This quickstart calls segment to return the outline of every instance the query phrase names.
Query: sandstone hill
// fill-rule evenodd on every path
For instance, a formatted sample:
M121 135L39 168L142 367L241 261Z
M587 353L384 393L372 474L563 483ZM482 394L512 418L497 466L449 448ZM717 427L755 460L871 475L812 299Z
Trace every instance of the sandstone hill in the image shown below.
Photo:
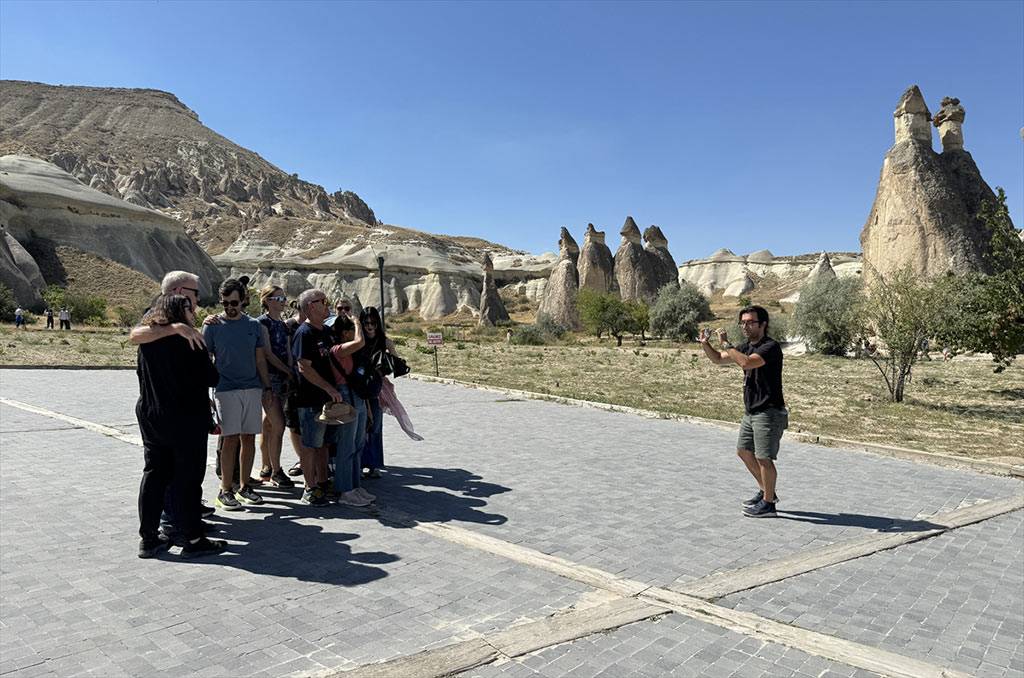
M379 302L376 255L385 251L386 305L391 312L417 311L425 318L439 318L461 310L478 313L484 272L480 263L488 253L494 262L494 283L538 303L556 255L534 256L479 239L436 235L382 223L361 198L347 189L332 192L289 173L204 126L197 115L172 94L155 90L59 86L17 81L0 81L0 154L17 154L45 160L68 172L84 186L174 219L212 256L223 274L256 273L254 284L273 279L294 294L316 284L333 295L357 293L367 304Z

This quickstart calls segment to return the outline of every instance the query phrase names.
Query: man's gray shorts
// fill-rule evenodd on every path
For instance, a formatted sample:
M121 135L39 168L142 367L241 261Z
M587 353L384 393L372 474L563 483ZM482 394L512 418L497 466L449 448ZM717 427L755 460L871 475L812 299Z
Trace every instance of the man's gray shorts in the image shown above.
M776 459L779 450L780 442L783 432L788 426L788 413L787 409L771 408L755 414L744 414L740 426L737 448L743 450L749 450L754 452L756 459Z
M254 388L215 392L215 400L219 416L221 420L221 434L227 436L241 434L257 434L262 432L262 388Z

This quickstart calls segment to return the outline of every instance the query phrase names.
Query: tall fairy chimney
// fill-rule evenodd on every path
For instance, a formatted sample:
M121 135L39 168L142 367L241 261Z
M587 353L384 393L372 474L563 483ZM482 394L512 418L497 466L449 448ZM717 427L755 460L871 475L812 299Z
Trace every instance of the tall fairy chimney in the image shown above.
M915 141L927 144L931 149L931 115L928 109L923 96L918 86L913 85L904 92L894 112L895 140L897 144L904 141Z
M933 124L938 129L943 151L952 150L963 150L964 143L962 127L965 116L965 111L958 98L944 97L941 102L941 108L934 118Z

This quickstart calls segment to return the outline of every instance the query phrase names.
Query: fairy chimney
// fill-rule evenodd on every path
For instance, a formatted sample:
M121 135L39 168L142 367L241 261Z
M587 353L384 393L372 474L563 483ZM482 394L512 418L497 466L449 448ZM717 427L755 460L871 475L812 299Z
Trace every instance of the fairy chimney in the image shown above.
M962 128L965 117L965 111L958 98L944 97L941 102L941 108L934 118L933 123L938 130L943 151L954 150L963 150L964 142Z
M657 280L651 260L647 255L641 242L641 234L636 222L629 215L620 231L622 241L614 257L614 270L622 300L638 300L653 301L658 289Z
M544 291L544 295L538 310L538 315L544 314L556 323L567 329L579 329L581 325L577 304L577 296L579 288L578 272L576 263L580 253L579 248L567 229L562 227L560 242L560 258L551 273Z
M668 284L674 283L678 286L678 267L668 249L667 239L658 226L652 225L643 232L644 247L656 284L656 292Z
M479 326L493 326L500 322L509 320L509 315L498 292L494 277L494 269L492 260L489 254L485 254L482 262L483 276L483 282L480 305Z
M614 259L610 250L605 243L605 232L596 230L593 224L588 224L578 262L579 288L592 290L602 294L617 291L618 287L614 272Z
M903 93L894 112L895 138L896 144L906 141L915 141L925 143L931 148L931 116L921 92L917 85L912 85Z

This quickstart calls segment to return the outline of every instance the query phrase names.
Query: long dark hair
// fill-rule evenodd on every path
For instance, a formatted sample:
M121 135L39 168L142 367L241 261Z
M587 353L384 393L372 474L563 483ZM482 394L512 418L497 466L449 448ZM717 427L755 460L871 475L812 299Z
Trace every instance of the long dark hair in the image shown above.
M192 301L185 296L176 294L161 294L155 298L149 310L143 318L143 324L168 325L174 323L181 323L190 324L186 311L192 309Z
M370 355L378 351L384 350L386 346L386 338L380 315L377 308L372 306L367 306L360 313L359 320L362 325L365 339L365 344L363 349ZM370 339L366 332L366 325L367 321L372 321L376 326L376 330L374 338Z

